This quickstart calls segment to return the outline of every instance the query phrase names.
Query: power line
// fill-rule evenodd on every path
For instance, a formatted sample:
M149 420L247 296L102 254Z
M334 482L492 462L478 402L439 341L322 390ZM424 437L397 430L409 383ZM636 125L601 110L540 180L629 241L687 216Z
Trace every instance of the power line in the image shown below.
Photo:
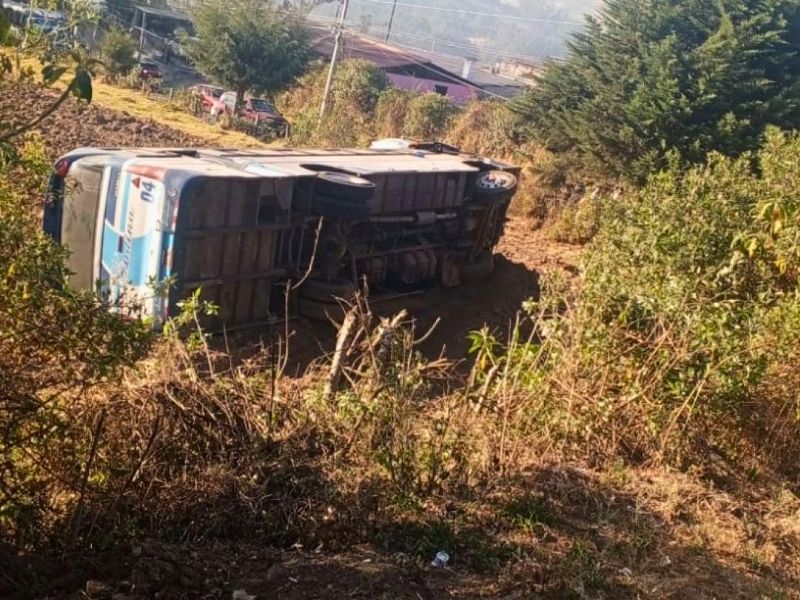
M505 51L492 46L477 46L431 36L424 36L419 34L393 29L392 33L402 36L430 42L435 40L437 45L479 52L502 58L508 58L533 61L541 61L555 58L552 56L541 56L516 53L512 51ZM406 44L402 44L394 40L388 42L380 36L374 34L372 30L382 30L380 25L370 25L366 34L363 30L357 33L379 42L392 44L413 50L423 51L427 52L427 50ZM321 25L332 22L329 17L315 15L308 18L309 21ZM357 30L362 25L356 21L348 20L346 24Z
M527 55L505 51L491 46L479 46L469 45L444 39L435 38L398 30L393 31L400 36L413 38L423 41L427 41L436 40L437 45L469 50L479 53L483 53L503 58L513 58L522 60L541 61L551 57ZM424 49L398 43L395 39L394 44L413 49L423 50Z
M448 8L431 6L401 2L397 2L395 6L409 8L451 13L452 14L461 14L471 16L479 16L525 22L579 26L583 26L584 23L577 21L549 19L502 14L503 13L478 12L461 9ZM391 5L395 4L393 0L356 0L360 2L367 2L376 4Z

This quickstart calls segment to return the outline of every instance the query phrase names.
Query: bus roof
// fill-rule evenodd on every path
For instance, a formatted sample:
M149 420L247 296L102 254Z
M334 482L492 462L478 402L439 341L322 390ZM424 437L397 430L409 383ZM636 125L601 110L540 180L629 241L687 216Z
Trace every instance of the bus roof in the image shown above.
M101 160L106 157L110 160L135 160L136 165L200 175L245 177L250 176L297 177L314 177L320 170L343 171L357 175L406 172L412 173L463 172L475 172L479 170L475 163L484 159L472 154L453 152L436 152L418 149L340 149L310 150L283 148L253 149L134 148L81 148L70 153L65 158L91 156ZM511 165L497 165L503 168Z

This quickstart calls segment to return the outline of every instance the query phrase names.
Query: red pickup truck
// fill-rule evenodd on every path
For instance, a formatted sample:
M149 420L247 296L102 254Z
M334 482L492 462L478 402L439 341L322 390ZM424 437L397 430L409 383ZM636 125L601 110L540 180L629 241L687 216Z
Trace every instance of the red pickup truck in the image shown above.
M265 99L248 97L244 101L239 110L239 117L249 122L266 124L281 130L286 127L287 122L272 104ZM223 114L232 114L236 103L237 92L228 91L223 93L217 100L210 110L212 116L219 116Z

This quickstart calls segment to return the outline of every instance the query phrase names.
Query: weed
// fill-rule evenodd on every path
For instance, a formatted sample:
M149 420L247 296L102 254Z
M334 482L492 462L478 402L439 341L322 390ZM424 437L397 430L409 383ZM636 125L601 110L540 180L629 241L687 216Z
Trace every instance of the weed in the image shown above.
M548 527L554 527L557 522L555 514L543 499L537 496L531 495L525 495L513 499L502 508L502 513L513 522L515 526L520 527L525 530L528 534L533 534L537 525L544 525Z

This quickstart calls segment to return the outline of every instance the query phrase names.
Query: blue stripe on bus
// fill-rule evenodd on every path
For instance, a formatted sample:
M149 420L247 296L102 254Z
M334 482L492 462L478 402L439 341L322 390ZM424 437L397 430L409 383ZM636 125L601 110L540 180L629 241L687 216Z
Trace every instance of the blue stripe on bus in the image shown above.
M106 266L111 267L114 263L120 236L118 232L113 229L109 222L105 222L104 225L102 243L102 261Z
M154 240L154 234L149 234L141 237L133 238L130 242L130 260L128 268L128 282L135 286L142 286L147 284L149 280L149 253L151 244Z

